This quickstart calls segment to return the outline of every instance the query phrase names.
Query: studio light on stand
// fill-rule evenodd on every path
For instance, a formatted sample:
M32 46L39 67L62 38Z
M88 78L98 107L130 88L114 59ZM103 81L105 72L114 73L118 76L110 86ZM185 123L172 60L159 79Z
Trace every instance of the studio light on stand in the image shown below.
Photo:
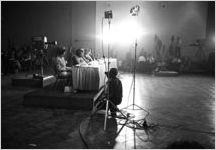
M147 112L147 115L144 117L147 118L145 117L150 113L148 112L143 108L135 104L135 95L136 87L135 89L136 83L136 63L137 55L136 57L137 53L137 45L138 47L137 40L137 34L135 37L135 42L134 55L134 59L133 74L133 78L132 82L133 86L133 103L130 105L122 109L132 110L141 110ZM138 15L140 10L140 6L138 5L135 6L130 9L130 12L131 16L136 17L136 19L138 19ZM133 107L132 108L132 109L129 108ZM136 109L135 108L136 106Z
M105 119L104 120L104 131L106 131L107 125L107 121L108 115L109 105L111 105L116 108L118 112L120 112L122 116L121 118L124 119L128 119L128 117L121 112L109 99L109 83L108 81L106 86L108 87L107 90L107 94L103 100L102 99L102 103L104 100L106 103ZM110 36L108 36L108 54L107 58L108 57L107 61L108 61L107 63L106 62L104 54L103 45L103 38L104 38L102 35L102 51L105 64L105 70L107 71L106 73L108 80L109 78L110 63L109 59L110 55L109 57L110 43ZM109 11L105 11L104 14L104 16L106 17L102 18L102 34L103 32L103 20L106 19L108 20L108 28L109 28L108 32L110 33L110 29L112 16L112 12L110 9ZM105 92L106 88L104 85L104 90ZM97 109L94 113L92 114L96 113ZM106 64L107 64L107 68L106 65Z
M108 26L109 30L108 31L110 36L110 34L110 28L112 16L112 12L110 9L109 11L105 11L104 13L105 19L108 19ZM104 132L106 129L107 121L108 113L109 105L109 101L107 98L106 102L106 109L104 123ZM107 69L107 73L108 71L107 76L109 80L109 57L110 43L110 37L109 35L108 37L108 56ZM108 99L109 97L109 85L107 85L108 89L108 93L107 97ZM105 62L105 66L106 68L106 64Z

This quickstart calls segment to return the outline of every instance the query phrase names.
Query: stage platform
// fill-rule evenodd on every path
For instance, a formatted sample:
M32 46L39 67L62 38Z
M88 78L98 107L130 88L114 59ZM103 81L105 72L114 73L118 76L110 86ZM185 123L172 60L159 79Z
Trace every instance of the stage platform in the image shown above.
M24 96L23 106L45 107L58 108L64 108L76 110L91 110L93 107L93 102L100 96L103 91L103 88L102 88L98 91L80 91L76 93L70 92L71 93L66 93L62 91L54 90L53 90L50 88L45 88L43 89L39 89L35 91L28 93L25 95Z
M56 80L56 79L53 75L45 76L41 79L35 79L34 80L33 75L27 75L29 76L22 75L18 75L20 76L13 77L12 80L12 85L15 86L21 86L28 87L41 88L45 87L55 82Z
M154 74L155 76L166 77L172 77L177 76L180 74L178 72L174 71L158 71L160 72L155 72Z

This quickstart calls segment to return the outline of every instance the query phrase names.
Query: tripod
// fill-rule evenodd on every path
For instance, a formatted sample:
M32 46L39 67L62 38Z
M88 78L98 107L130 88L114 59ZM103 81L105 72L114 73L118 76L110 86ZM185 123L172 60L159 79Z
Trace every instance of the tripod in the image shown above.
M44 76L44 65L45 63L44 62L48 63L46 59L46 54L45 49L39 49L41 50L37 50L36 58L38 61L40 69L39 74L39 76L35 76L35 78L43 78ZM34 67L34 72L35 70L35 66ZM35 65L37 64L33 64ZM33 75L34 77L34 74Z
M108 90L107 91L107 93L106 97L103 98L101 102L106 102L106 108L104 122L104 131L106 131L107 125L107 121L108 115L109 105L112 105L113 108L123 116L122 119L127 119L127 121L129 116L127 113L127 116L120 111L113 102L109 100L109 81L107 83L107 88L108 86L107 90L105 86L104 87L104 91ZM108 39L108 58L107 67L106 66L106 62L104 54L103 45L103 35L102 37L102 50L104 61L105 67L105 71L106 69L107 68L108 75L107 73L107 75L108 81L109 79L109 75L110 65L109 55L110 45L110 36ZM109 31L110 33L110 27L112 15L112 11L109 11L105 12L105 17L107 20L108 18ZM103 34L103 20L104 18L102 18L102 36ZM97 110L96 109L93 113L93 114L96 113ZM98 104L99 105L100 101L96 106L96 108ZM99 107L98 109L100 109ZM105 80L104 81L105 83Z

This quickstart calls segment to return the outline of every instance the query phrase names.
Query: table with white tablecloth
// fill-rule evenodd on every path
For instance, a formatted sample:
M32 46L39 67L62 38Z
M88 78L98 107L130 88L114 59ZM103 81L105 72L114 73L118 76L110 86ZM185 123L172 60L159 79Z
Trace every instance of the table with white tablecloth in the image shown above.
M101 64L105 65L105 69L107 72L108 68L108 61L109 63L109 69L113 68L117 68L117 59L113 58L108 58L110 59L106 58L104 59L100 59L98 60L99 64Z
M108 64L108 59L101 59L99 60L91 63L93 64L86 66L73 67L72 70L72 83L73 89L77 90L88 91L96 91L103 87L107 79L105 73L108 69L106 64L105 66L105 61L107 65ZM117 60L115 59L109 59L110 64L109 68L117 68Z

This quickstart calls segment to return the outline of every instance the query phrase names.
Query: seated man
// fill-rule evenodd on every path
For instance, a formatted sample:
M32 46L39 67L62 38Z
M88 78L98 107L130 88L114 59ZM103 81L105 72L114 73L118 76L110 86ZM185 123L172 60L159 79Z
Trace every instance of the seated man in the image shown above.
M111 111L111 115L114 117L116 116L117 106L118 105L122 102L122 84L120 80L116 77L118 73L118 70L115 68L111 68L109 72L109 76L106 72L106 74L108 77L108 79L105 92L106 97L115 105L109 104L109 110Z
M76 54L72 57L73 65L79 66L80 65L88 65L88 61L86 59L85 61L84 54L84 50L82 49L77 49L76 52Z

